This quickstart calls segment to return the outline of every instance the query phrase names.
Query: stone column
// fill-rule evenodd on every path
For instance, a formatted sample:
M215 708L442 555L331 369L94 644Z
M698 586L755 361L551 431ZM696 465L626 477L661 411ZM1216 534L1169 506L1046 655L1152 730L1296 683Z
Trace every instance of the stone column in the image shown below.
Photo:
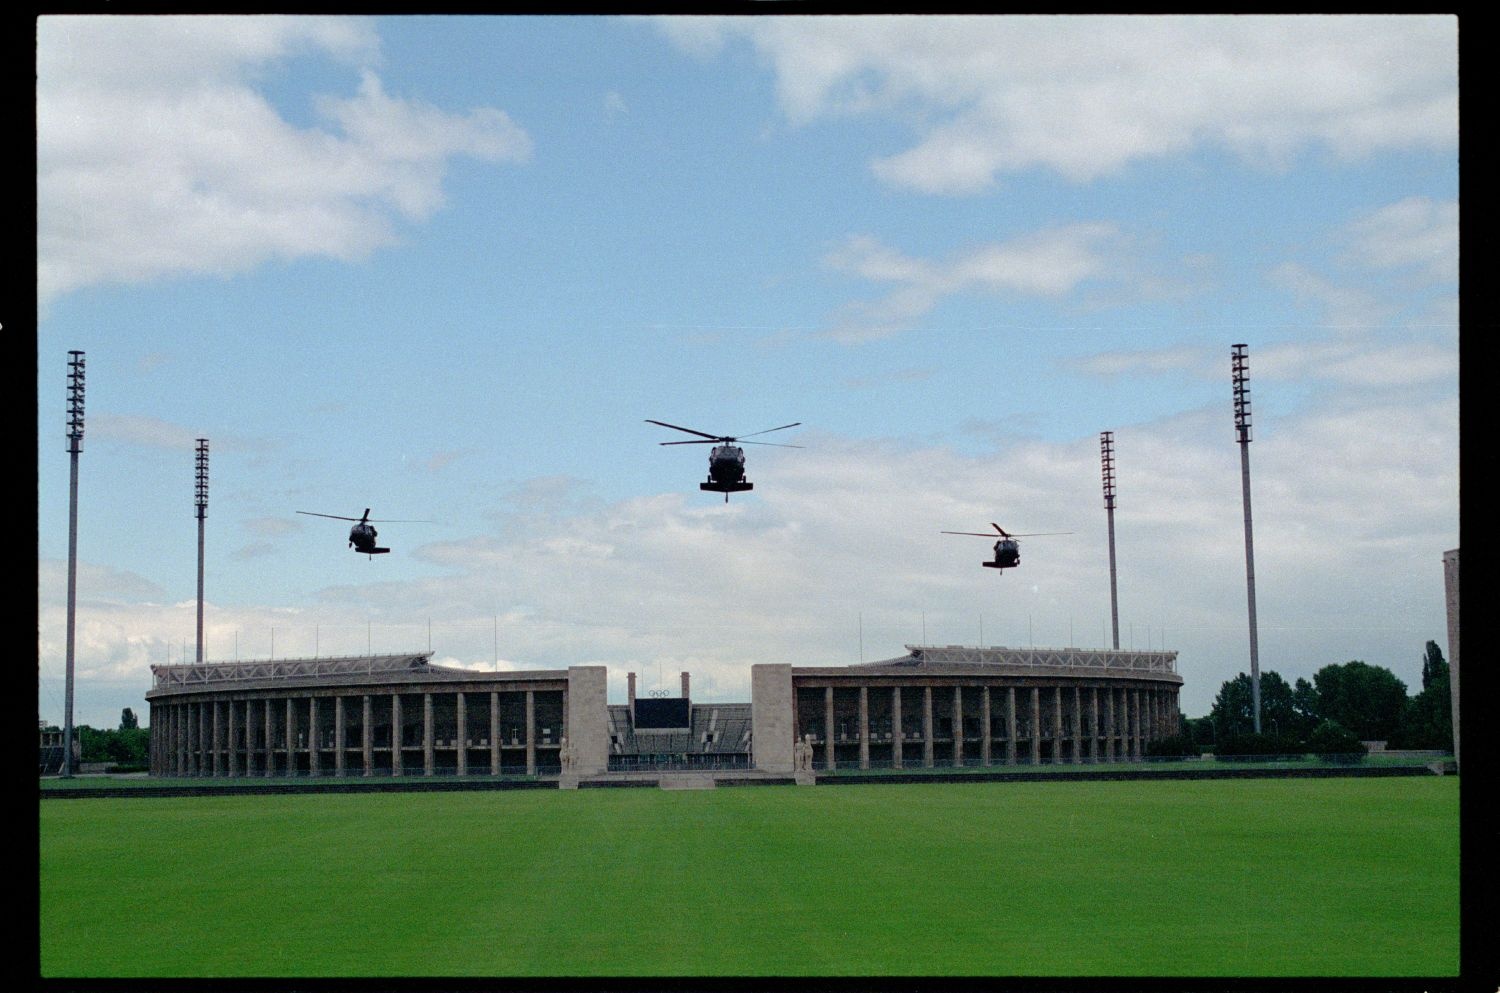
M610 747L608 705L608 672L605 666L571 666L567 672L567 686L564 696L564 714L563 733L567 738L571 758L568 766L563 768L563 774L575 777L598 775L607 772ZM778 736L789 743L790 735L788 727ZM752 670L752 721L755 687L755 674Z
M986 685L981 688L981 707L982 711L981 722L981 764L986 767L991 765L992 738L991 705L990 686Z
M1041 760L1040 755L1041 730L1040 707L1040 696L1039 687L1034 686L1031 690L1031 760L1033 765L1039 765Z
M1461 772L1460 740L1460 548L1444 551L1443 557L1450 692L1450 704L1452 719L1453 745L1455 764Z
M423 737L424 775L429 776L434 775L435 762L434 739L434 715L432 693L423 693ZM531 700L528 692L528 706Z
M344 776L346 761L346 729L343 696L335 696L335 729L335 775L340 777Z
M247 777L253 775L254 769L254 743L253 739L256 723L253 701L247 699L244 703L244 730L245 740L244 773Z
M1111 763L1116 761L1115 750L1115 691L1111 688L1106 688L1105 695L1105 705L1106 703L1104 730L1104 740L1106 761Z
M197 743L195 740L198 736L197 704L189 703L184 705L186 721L185 743L187 775L196 776L199 770L198 765Z
M404 716L400 692L393 692L391 696L391 750L392 776L404 776Z
M366 694L362 696L362 747L363 775L367 777L373 775L373 716L372 699L370 695Z
M1016 710L1015 687L1010 685L1007 689L1006 710L1007 744L1006 749L1006 764L1013 766L1016 762Z
M825 687L825 768L833 772L836 768L836 753L834 719L835 712L834 705L834 691L833 686Z
M188 703L187 708L187 717L191 723L186 727L190 737L189 744L193 775L202 775L202 768L207 751L202 742L204 735L201 728L205 718L202 712L202 703Z
M752 664L751 671L751 760L754 769L770 772L787 773L795 771L794 748L798 732L795 697L790 663ZM604 766L607 770L607 753Z
M236 708L233 700L226 701L227 741L227 776L232 777L238 776L238 757L235 743L237 727L236 716Z
M286 773L288 777L296 776L297 764L295 760L296 742L294 708L294 698L288 696L286 700L285 715L286 750Z
M1065 735L1063 713L1062 688L1060 684L1054 687L1054 723L1053 760L1054 764L1060 764L1062 760L1062 748Z
M859 755L860 769L869 769L870 754L868 690L866 686L860 686L858 691L859 731L860 742Z
M264 712L263 716L265 736L265 760L266 764L265 775L270 778L275 775L276 762L274 744L274 730L273 703L272 699L268 698L264 700Z
M1098 687L1090 687L1091 709L1091 716L1088 753L1091 761L1096 763L1099 757L1101 732Z
M953 701L952 712L953 730L952 761L955 768L962 768L963 760L962 694L961 687L956 685L953 688Z
M467 775L467 726L466 703L465 695L461 690L455 694L456 698L457 746L457 774L461 776Z
M501 770L499 707L499 695L497 690L489 693L490 701L490 753L491 775L499 775Z
M935 765L933 725L932 694L932 687L928 685L923 687L923 704L924 766L930 768Z
M318 718L318 696L309 696L308 738L309 756L309 773L311 777L318 777L321 773L321 751L320 730Z
M892 755L893 767L898 769L903 768L903 737L901 701L901 686L892 687L892 701L891 706L893 729L893 750Z
M1146 707L1141 690L1137 688L1131 691L1132 698L1131 704L1134 715L1134 743L1135 757L1138 761L1144 757L1144 745L1147 737L1146 720Z
M1081 764L1083 760L1082 751L1082 729L1081 690L1076 684L1073 688L1073 720L1072 724L1073 734L1072 763Z
M537 770L536 755L535 710L534 691L527 690L525 696L525 724L526 766L528 775L535 775Z

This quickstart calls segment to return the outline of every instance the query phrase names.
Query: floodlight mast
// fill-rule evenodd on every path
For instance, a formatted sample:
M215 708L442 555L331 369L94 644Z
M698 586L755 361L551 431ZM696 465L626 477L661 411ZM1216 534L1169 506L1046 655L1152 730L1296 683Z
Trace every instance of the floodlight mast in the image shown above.
M1108 522L1108 544L1110 575L1111 612L1113 643L1113 650L1119 651L1119 631L1117 601L1117 583L1114 518L1115 500L1115 478L1113 458L1113 431L1101 432L1101 455L1104 499Z
M197 639L196 662L201 665L204 660L204 636L203 631L204 591L205 527L206 510L208 501L208 440L200 437L197 441L196 464L196 481L195 500L198 529L197 588L197 606L196 629Z
M1261 708L1258 655L1251 497L1248 446L1251 440L1250 392L1248 385L1248 360L1245 343L1232 345L1232 375L1236 432L1241 456L1249 631L1253 723L1254 733L1261 734Z
M70 493L65 665L65 703L63 744L64 754L61 776L71 778L74 772L73 747L74 730L73 721L75 646L78 482L79 460L84 432L85 360L83 351L70 350L68 364L68 451L70 455Z

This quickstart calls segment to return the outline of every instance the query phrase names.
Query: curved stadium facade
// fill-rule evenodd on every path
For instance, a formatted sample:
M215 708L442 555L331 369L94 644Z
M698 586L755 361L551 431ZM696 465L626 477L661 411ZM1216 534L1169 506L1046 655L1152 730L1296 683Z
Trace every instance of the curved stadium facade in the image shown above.
M434 665L429 653L154 666L150 692L151 773L156 776L562 776L664 769L794 771L795 742L809 743L813 769L919 768L1128 761L1141 758L1148 743L1179 731L1177 653L907 645L908 655L873 663L823 667L753 664L750 703L691 703L687 675L678 701L635 699L633 673L626 705L608 704L605 666L578 666L556 670L487 672Z

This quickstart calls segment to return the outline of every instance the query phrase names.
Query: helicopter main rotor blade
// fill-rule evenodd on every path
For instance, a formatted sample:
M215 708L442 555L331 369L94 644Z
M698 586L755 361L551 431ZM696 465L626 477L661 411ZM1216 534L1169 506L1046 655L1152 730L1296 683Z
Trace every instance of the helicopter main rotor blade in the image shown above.
M777 443L768 443L762 442L744 441L739 444L761 445L775 447L783 447L801 449L806 446L793 445Z
M717 444L721 442L731 440L729 439L720 439L717 438L713 439L685 441L663 442L658 444L663 445L675 445L698 444Z
M801 422L794 422L790 424L752 433L752 434L740 436L741 438L748 437L753 437L762 434L781 430L797 426L800 426Z
M311 516L316 516L334 519L358 522L363 519L342 516L338 515L331 515L312 512L299 511L295 513Z
M1074 534L1074 532L1051 532L1047 533L1027 533L1011 535L1007 537L1022 537L1043 536L1066 535Z
M940 533L948 534L980 536L980 537L993 538L997 536L987 533L964 532L942 531Z
M715 436L699 431L655 420L646 419L646 423L651 423L681 431L714 441L721 441L734 440L719 436Z

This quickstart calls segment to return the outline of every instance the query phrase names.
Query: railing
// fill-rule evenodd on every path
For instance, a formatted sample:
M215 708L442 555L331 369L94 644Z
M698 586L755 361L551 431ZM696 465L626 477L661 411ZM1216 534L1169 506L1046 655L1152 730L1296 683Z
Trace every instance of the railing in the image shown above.
M154 688L176 686L205 685L223 682L271 679L278 680L333 675L367 674L430 669L435 672L464 671L432 666L428 662L430 651L388 655L337 656L232 662L218 662L184 665L151 665Z
M959 646L921 646L907 645L910 657L870 665L893 665L917 662L932 664L999 664L1023 667L1072 668L1176 673L1175 664L1178 652L1172 651L1155 651L1139 652L1102 649L1058 648L983 648Z

